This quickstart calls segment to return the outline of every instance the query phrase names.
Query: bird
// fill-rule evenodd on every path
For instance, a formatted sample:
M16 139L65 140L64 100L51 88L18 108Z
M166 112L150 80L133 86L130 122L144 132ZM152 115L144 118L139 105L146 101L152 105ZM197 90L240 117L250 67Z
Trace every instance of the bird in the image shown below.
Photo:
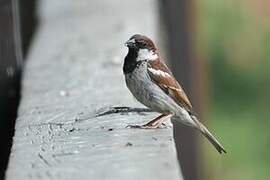
M199 120L196 116L191 103L183 89L169 68L163 61L157 48L152 40L147 36L139 34L135 34L126 41L125 44L128 48L128 52L124 60L123 69L126 85L129 90L135 98L138 101L153 111L162 114L145 124L141 125L129 125L130 128L153 129L160 128L164 122L172 117L182 124L199 130L209 141L216 149L221 154L226 152L225 148L221 144Z

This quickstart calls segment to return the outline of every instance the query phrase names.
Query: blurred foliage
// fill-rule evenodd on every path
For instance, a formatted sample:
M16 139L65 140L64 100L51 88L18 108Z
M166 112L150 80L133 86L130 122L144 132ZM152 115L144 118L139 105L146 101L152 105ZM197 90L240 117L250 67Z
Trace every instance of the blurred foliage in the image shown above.
M203 38L202 44L209 45L205 49L209 61L212 90L212 109L209 115L211 129L217 136L227 149L228 153L222 156L213 151L207 142L203 164L206 171L205 176L206 180L217 179L223 180L228 179L248 180L255 179L267 179L270 168L270 157L269 153L270 141L270 132L268 128L270 127L270 56L270 0L201 0L198 5L199 17L199 33Z

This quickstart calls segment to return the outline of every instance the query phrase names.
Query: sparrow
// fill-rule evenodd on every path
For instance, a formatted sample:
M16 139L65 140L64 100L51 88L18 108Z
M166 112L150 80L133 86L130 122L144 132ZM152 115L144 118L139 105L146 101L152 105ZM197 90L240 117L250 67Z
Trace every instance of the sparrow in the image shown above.
M151 39L143 35L135 34L124 44L128 47L128 53L124 60L123 71L125 78L126 85L134 97L141 103L152 110L161 114L161 115L147 123L142 125L130 125L129 128L155 129L160 127L164 122L172 117L184 125L194 128L200 131L216 149L220 153L226 153L225 149L218 141L198 119L195 114L191 103L181 86L175 78L168 67L161 59L157 48Z

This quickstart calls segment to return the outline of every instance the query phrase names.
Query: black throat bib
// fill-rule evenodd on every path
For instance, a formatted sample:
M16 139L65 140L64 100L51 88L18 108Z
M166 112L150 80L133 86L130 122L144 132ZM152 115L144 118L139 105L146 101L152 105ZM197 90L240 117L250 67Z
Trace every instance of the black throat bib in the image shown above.
M129 49L129 51L126 57L125 57L123 69L124 74L127 74L133 72L136 67L142 63L141 61L136 61L138 55L138 51L134 49Z

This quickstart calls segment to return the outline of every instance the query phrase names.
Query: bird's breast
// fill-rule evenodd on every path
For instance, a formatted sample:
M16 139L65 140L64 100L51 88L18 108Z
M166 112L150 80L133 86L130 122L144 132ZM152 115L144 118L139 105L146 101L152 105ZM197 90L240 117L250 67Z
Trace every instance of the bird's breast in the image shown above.
M140 102L151 109L160 113L169 112L172 107L167 103L171 102L170 98L153 82L147 72L147 63L143 63L131 73L125 74L125 76L126 84L129 89L135 98Z

